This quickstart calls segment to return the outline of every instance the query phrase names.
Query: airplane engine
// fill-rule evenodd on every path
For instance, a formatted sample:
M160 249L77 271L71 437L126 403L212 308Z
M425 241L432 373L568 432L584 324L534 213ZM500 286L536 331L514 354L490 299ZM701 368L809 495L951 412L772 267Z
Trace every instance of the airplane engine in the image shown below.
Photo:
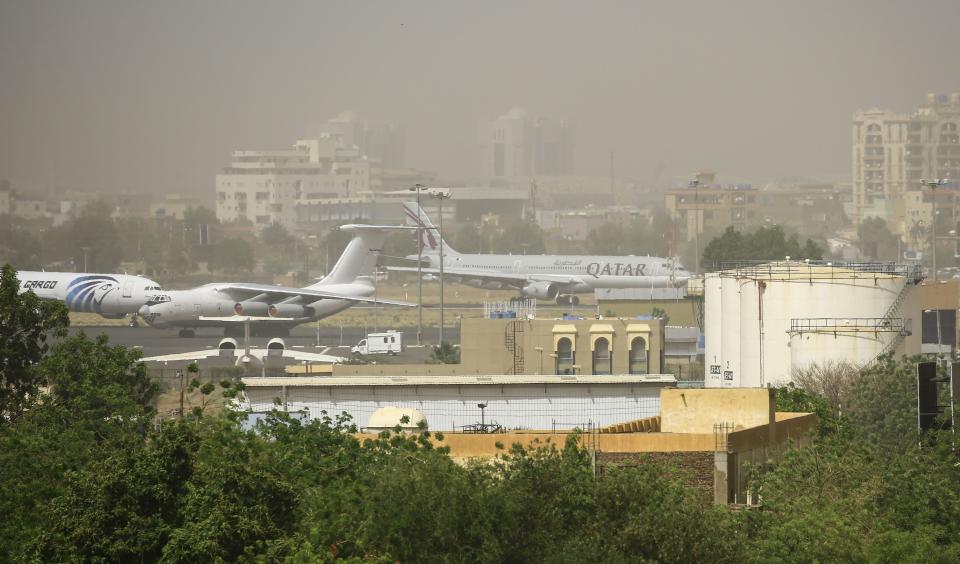
M313 308L296 304L271 304L268 308L268 314L270 317L293 318L300 318L313 317L314 313Z
M234 305L234 312L238 315L243 315L257 317L263 317L268 315L268 304L263 302L251 301L244 302L239 302Z
M503 288L503 284L499 282L493 281L487 281L482 283L481 283L479 287L490 290L497 290Z
M220 356L226 356L230 357L234 356L238 347L237 341L232 338L225 338L220 341L218 347Z
M559 288L555 285L549 282L532 282L524 287L521 291L524 296L540 299L548 299L550 300L555 299L559 292Z
M277 338L273 338L268 342L267 347L267 356L273 357L274 356L282 356L285 349L285 343L283 339Z

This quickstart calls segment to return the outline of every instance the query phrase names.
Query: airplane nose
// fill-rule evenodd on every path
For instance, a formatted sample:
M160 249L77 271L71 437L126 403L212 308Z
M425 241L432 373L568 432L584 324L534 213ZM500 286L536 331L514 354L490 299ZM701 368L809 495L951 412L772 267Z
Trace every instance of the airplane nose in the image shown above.
M139 316L145 318L149 317L151 313L150 306L146 305L144 305L139 308L138 313Z

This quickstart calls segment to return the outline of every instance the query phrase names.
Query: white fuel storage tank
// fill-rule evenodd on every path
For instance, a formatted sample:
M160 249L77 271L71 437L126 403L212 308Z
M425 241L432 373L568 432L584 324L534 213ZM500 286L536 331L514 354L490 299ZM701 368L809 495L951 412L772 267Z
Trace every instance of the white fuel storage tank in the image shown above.
M815 363L840 360L862 365L869 363L882 353L915 354L920 350L919 327L912 319L920 315L917 284L922 278L915 266L886 263L834 264L819 262L777 261L769 263L742 265L705 275L705 330L706 350L705 385L709 387L732 386L754 387L780 384L789 381L794 370ZM720 375L712 374L718 364Z

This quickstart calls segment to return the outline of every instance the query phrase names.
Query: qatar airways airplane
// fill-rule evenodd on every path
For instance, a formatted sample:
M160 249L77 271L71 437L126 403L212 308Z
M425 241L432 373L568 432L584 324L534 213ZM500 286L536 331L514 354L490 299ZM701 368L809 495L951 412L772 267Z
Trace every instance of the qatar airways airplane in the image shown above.
M443 276L471 286L489 289L517 289L523 297L554 300L559 304L579 304L579 298L574 294L591 292L596 289L617 288L652 288L679 287L685 285L691 274L681 265L671 259L647 256L526 255L482 254L461 254L440 238L439 232L427 215L414 201L402 204L409 223L419 227L419 242L425 266L420 267L421 274L440 275L440 244L443 249ZM417 272L417 267L387 267L392 271ZM418 254L405 257L416 262Z
M19 271L17 275L20 285L20 294L32 290L40 299L63 301L70 311L96 313L107 319L119 319L130 315L132 327L137 325L136 318L138 311L145 303L163 301L163 292L159 284L150 279L135 275L32 271Z

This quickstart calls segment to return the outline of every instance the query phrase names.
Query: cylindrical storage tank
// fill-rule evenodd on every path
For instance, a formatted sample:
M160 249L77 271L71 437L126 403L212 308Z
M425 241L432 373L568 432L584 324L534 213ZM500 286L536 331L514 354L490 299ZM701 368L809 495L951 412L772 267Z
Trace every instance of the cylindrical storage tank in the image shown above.
M860 366L875 358L883 349L886 343L895 338L896 334L889 332L876 333L867 331L854 331L850 328L843 330L844 322L838 319L840 328L835 333L831 331L795 333L791 335L790 346L791 369L795 370L807 368L814 364L824 366L834 363L848 363Z
M722 316L721 324L722 332L721 377L721 387L739 387L740 369L740 291L739 286L741 279L731 275L721 276Z
M743 278L739 280L740 284L740 331L738 336L740 343L740 371L736 380L739 387L758 387L763 385L761 371L760 353L761 349L760 318L760 283L756 280Z
M704 375L706 387L720 387L722 383L721 359L722 355L722 308L721 279L718 273L711 273L704 276L704 336L705 340Z

